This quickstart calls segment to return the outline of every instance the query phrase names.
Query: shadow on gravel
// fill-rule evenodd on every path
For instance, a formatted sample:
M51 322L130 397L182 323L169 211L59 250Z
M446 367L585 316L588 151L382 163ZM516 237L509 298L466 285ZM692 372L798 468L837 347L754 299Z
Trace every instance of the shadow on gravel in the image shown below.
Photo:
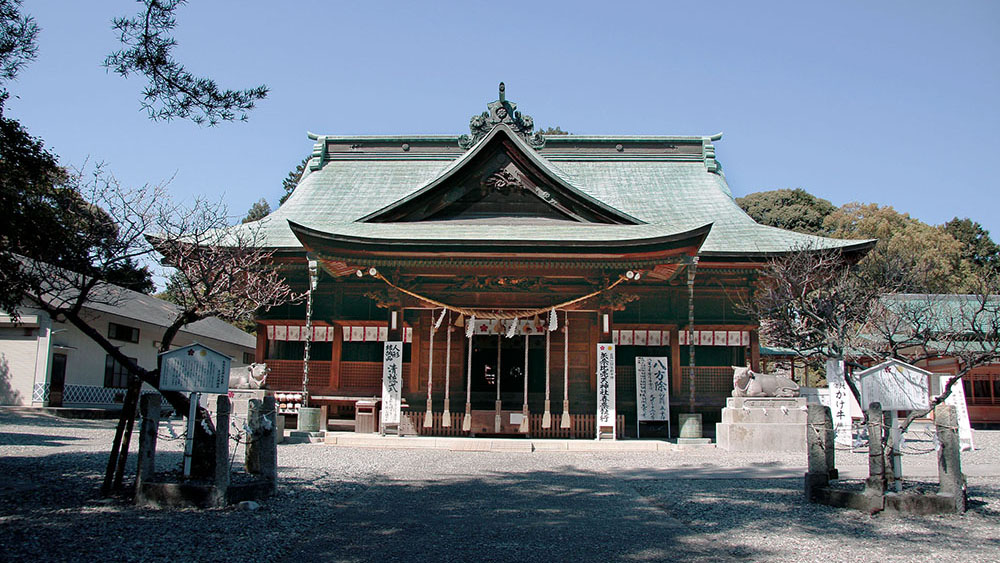
M0 432L0 445L25 446L48 446L52 447L69 445L81 439L76 437L60 435L50 435Z
M60 418L44 412L33 413L24 411L12 412L0 409L0 428L6 424L15 424L23 426L70 428L74 427L83 428L90 428L113 427L117 422L117 418L102 419Z
M842 542L877 545L915 561L928 557L928 545L939 544L947 536L950 548L971 553L1000 549L1000 539L970 536L967 527L970 518L991 519L990 513L950 518L872 518L867 515L808 504L802 498L800 479L735 479L722 483L716 479L656 480L645 474L621 474L532 472L513 475L412 482L393 481L374 483L353 499L330 499L335 507L316 507L336 522L309 533L313 538L282 560L290 562L311 559L334 561L397 561L546 560L603 561L726 560L801 559L803 538L824 549ZM766 538L784 535L790 539L773 543ZM901 535L896 525L905 520L907 532ZM996 489L977 492L996 495Z
M823 560L928 560L943 555L983 561L1000 550L996 533L998 488L993 481L972 482L973 511L958 517L879 517L805 503L800 478L771 478L780 468L774 463L761 463L747 468L756 478L732 478L732 468L710 466L692 479L694 466L653 470L579 471L570 468L402 480L352 480L325 469L298 468L280 475L279 493L254 512L233 508L210 510L160 510L136 508L121 500L101 501L98 492L107 455L103 452L40 452L33 455L0 456L0 560L65 561L113 560L130 561L336 561L506 561ZM179 460L176 451L162 460L169 465ZM470 460L454 454L456 465Z

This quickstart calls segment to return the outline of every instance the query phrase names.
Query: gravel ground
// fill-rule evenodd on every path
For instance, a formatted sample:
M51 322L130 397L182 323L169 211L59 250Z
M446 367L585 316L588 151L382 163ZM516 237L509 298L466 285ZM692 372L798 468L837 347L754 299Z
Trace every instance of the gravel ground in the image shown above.
M119 500L103 501L97 495L114 422L70 420L0 411L0 561L150 561L383 561L550 560L606 561L713 560L880 561L1000 561L1000 432L976 432L977 451L963 454L963 465L970 473L970 512L957 516L913 517L876 516L804 503L800 488L805 455L728 453L717 450L670 452L577 453L563 452L503 453L337 448L319 444L279 445L280 492L253 512L234 508L205 510L162 510L132 507ZM180 421L162 430L158 466L162 471L179 465L181 442L168 439L182 430ZM862 468L867 462L863 453L838 452L840 468ZM934 454L906 456L904 467L933 467ZM915 435L908 446L911 452L925 451L928 444ZM749 467L758 478L739 478Z

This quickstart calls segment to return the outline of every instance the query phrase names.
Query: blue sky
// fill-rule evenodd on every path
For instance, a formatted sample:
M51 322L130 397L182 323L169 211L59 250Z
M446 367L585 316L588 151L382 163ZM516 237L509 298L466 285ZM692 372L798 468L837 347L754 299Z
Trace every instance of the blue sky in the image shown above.
M135 13L140 5L130 1L44 2L25 0L24 8L40 24L39 57L10 87L9 111L69 164L102 161L125 184L171 182L170 189L181 198L222 198L237 216L262 196L276 207L283 177L312 149L305 131L329 134L459 134L467 132L468 118L496 98L498 81L507 83L507 96L539 126L556 126L579 134L725 134L715 147L735 196L767 189L801 187L838 205L851 201L886 203L932 224L967 215L1000 237L998 182L993 166L1000 151L1000 2L475 2L331 2L195 1L179 9L176 56L194 72L214 77L224 88L267 84L272 92L246 122L204 128L185 121L151 122L138 107L143 82L106 73L100 63L117 45L110 18Z

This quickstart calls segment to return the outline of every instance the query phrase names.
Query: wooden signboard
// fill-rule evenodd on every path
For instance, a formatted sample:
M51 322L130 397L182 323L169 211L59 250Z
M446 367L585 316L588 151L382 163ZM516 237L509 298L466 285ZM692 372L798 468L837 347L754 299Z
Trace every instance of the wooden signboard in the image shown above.
M853 400L852 394L846 383L844 369L844 362L830 359L826 363L826 370L829 393L829 399L827 405L831 411L835 433L835 442L845 446L853 446L853 435L851 407Z
M597 436L599 440L603 434L615 439L615 434L616 409L615 376L616 367L615 362L615 345L610 343L600 343L597 347L597 410L596 414Z
M227 356L202 345L196 343L160 354L161 363L160 390L171 391L225 394L228 390L231 359Z
M646 357L636 356L637 421L669 421L669 391L668 368L670 357Z
M403 343L399 341L387 341L384 345L382 391L382 407L380 420L382 425L396 425L400 424L401 408L402 364L402 353Z
M959 425L959 433L961 448L964 451L974 450L973 435L971 427L963 384L960 380L953 385L951 392L945 400L945 404L955 406L957 418ZM943 391L950 377L946 375L939 376L939 381L940 389Z
M862 408L867 408L872 402L880 402L883 410L890 411L927 409L929 405L929 372L897 360L892 359L856 374L859 380L862 399Z

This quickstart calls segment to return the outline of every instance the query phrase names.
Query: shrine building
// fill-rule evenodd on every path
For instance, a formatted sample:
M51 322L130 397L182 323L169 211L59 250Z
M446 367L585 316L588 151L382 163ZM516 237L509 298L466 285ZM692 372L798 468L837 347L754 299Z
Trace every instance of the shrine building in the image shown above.
M811 236L757 224L737 206L715 153L720 136L627 136L543 135L533 132L533 121L506 98L502 83L498 98L471 119L468 135L309 136L315 142L305 172L290 199L265 219L239 228L256 228L296 291L305 292L314 278L310 301L272 309L258 318L256 359L271 368L268 384L288 411L303 388L303 362L308 340L308 389L310 406L327 405L331 417L353 418L355 400L382 398L385 342L402 342L399 390L403 404L402 423L423 435L519 435L594 438L597 417L611 415L618 438L637 435L636 357L664 359L673 432L677 434L677 412L702 411L706 429L713 428L732 386L732 365L758 367L758 327L738 306L751 295L758 271L771 258L803 247L863 253L872 243ZM642 435L665 435L665 425L642 423Z

